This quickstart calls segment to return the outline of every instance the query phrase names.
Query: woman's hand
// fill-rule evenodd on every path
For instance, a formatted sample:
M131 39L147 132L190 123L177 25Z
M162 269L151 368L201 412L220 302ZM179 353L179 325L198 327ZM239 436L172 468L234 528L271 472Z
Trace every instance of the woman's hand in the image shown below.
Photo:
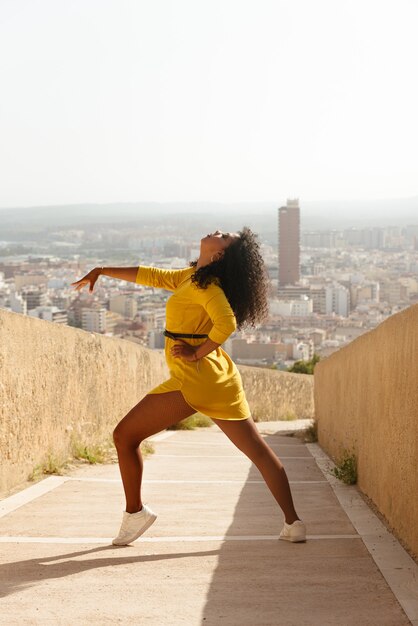
M74 285L76 290L80 290L85 285L89 283L90 285L89 290L90 294L93 290L94 285L100 275L100 268L95 268L92 270L82 278L80 280L73 282L70 286Z
M179 357L191 362L196 360L195 353L198 346L194 346L180 339L175 340L182 343L175 343L171 348L171 353L174 358Z

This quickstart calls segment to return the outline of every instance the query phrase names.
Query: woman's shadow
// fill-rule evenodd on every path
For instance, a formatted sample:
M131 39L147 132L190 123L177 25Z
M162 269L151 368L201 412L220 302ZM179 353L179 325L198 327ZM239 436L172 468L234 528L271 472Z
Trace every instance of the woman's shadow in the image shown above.
M92 559L86 560L71 560L80 556L112 550L118 550L122 548L130 550L139 547L131 545L118 547L112 545L93 548L55 556L41 557L19 561L15 561L0 565L0 598L27 588L34 584L50 579L56 579L76 574L96 568L111 567L133 563L146 563L162 559L166 560L187 557L199 557L219 554L219 550L213 550L194 552L183 552L167 554L149 555L140 555L136 553L131 556ZM149 574L149 570L145 570L145 575Z

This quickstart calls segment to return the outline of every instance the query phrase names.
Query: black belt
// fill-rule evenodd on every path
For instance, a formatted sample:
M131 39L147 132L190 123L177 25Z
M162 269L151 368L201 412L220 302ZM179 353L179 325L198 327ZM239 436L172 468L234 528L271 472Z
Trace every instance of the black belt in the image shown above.
M171 332L165 329L163 333L164 335L173 339L175 339L179 337L186 338L204 338L209 336L206 334L195 334L175 333Z

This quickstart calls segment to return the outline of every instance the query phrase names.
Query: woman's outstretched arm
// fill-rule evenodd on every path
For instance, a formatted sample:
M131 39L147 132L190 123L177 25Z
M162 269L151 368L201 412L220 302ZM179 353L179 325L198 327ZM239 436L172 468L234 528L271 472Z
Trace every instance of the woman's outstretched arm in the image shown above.
M120 279L132 282L136 282L136 278L138 271L138 267L116 267L112 268L106 267L96 267L83 277L77 281L74 281L71 285L76 291L80 291L85 285L89 284L89 292L93 293L94 286L100 275L106 275L116 279Z
M96 268L99 272L100 275L103 275L118 279L124 280L130 282L136 282L136 278L138 273L138 266L133 267L102 267Z
M93 291L94 285L100 275L104 275L114 278L159 288L163 288L170 291L174 291L182 280L191 274L191 267L174 270L139 265L132 267L96 267L79 280L72 283L76 290L80 290L85 284L89 283L90 287L89 292Z

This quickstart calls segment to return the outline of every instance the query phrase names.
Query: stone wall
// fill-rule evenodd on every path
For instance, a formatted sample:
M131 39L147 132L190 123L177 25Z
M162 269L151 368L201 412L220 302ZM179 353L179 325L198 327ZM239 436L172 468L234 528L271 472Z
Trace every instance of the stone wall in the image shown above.
M314 376L306 374L298 374L257 367L247 366L240 364L236 366L240 372L245 393L250 406L252 416L255 421L265 421L297 418L301 419L314 418L314 398L313 394Z
M36 466L46 462L50 454L62 462L71 455L72 439L83 445L98 445L111 438L113 429L128 411L140 401L148 391L166 379L169 375L163 352L150 350L129 341L105 336L0 309L0 496L26 481ZM256 420L278 419L290 412L299 417L313 417L313 376L285 373L253 367L239 366L245 391Z
M358 465L358 488L369 497L383 515L394 532L417 557L418 553L418 310L418 303L391 316L376 328L359 337L343 348L316 364L314 378L315 415L317 420L319 443L335 461L340 459L344 448L354 452Z
M46 460L50 451L57 458L67 458L70 451L71 437L86 445L98 444L108 439L117 423L145 394L147 390L158 384L165 376L165 365L160 355L139 347L133 343L6 311L0 309L0 494L25 480L37 464Z

